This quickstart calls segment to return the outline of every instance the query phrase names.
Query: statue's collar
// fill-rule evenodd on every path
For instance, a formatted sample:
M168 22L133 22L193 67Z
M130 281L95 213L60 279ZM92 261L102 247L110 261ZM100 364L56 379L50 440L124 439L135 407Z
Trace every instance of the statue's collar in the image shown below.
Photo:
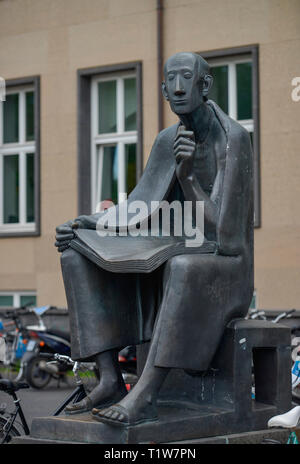
M212 100L207 100L207 104L211 107L219 121L222 127L226 134L226 136L229 132L230 128L229 120L229 116ZM177 126L176 131L177 134L178 127L183 124L179 119Z

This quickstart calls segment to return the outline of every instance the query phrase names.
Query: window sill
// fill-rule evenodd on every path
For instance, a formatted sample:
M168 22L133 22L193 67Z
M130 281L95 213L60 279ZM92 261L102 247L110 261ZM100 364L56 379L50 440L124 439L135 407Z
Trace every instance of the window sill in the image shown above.
M37 229L37 225L34 223L30 223L26 224L4 224L0 225L0 238L3 237L29 236L35 236L40 235L38 230Z

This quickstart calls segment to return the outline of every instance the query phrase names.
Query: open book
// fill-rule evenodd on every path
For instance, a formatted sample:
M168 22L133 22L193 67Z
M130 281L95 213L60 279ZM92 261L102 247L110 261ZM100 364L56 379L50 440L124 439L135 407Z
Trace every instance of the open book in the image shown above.
M118 273L147 273L151 272L173 256L184 254L215 253L218 247L215 242L206 241L199 247L186 247L186 237L176 237L172 236L168 237L139 236L135 237L129 235L125 236L110 236L100 237L96 230L84 229L76 229L74 231L76 238L70 242L70 246L85 256L97 265L108 271Z

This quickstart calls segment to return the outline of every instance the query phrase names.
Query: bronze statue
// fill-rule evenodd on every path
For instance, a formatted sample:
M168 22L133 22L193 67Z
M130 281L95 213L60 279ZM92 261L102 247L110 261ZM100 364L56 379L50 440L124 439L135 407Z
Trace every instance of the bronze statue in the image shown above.
M72 357L77 360L95 360L100 370L100 384L83 400L68 407L66 412L75 413L92 410L94 419L121 426L137 424L157 419L156 400L163 382L171 367L204 372L208 369L228 322L234 318L246 316L253 293L253 203L252 154L250 138L246 130L224 113L208 96L212 83L207 62L195 53L178 53L167 60L164 70L163 95L179 118L178 123L160 132L154 143L144 174L128 199L128 206L136 199L146 202L168 200L191 201L194 206L197 201L204 201L204 227L205 243L215 245L206 252L192 249L181 251L150 271L126 272L126 266L118 273L114 268L111 273L97 258L97 253L81 252L78 244L81 239L88 244L96 242L107 249L116 245L115 254L119 252L126 265L124 254L127 237L99 237L95 229L101 213L81 217L57 227L56 245L62 254L61 261L70 318L72 350ZM136 386L127 394L118 363L118 351L129 345L136 345L152 340L145 366ZM118 233L124 225L116 222L115 229ZM141 241L136 238L137 256ZM152 217L144 217L147 224ZM155 247L160 238L155 236Z

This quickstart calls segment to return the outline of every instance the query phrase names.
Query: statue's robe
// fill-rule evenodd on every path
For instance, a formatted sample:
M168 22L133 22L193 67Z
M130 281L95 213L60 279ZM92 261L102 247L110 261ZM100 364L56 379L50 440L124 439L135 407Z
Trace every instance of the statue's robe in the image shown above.
M155 365L161 367L207 370L218 346L227 323L234 318L246 316L251 301L253 290L253 166L250 137L246 130L228 116L213 101L207 101L214 113L211 132L195 158L195 174L204 191L216 205L218 213L216 230L205 228L206 241L217 244L215 252L198 254L196 248L173 257L150 273L110 272L96 265L92 255L79 253L74 238L70 247L62 255L62 268L70 316L72 351L73 359L89 359L97 353L116 348L139 344L150 340L154 329L159 333ZM142 178L128 198L128 205L134 200L142 200L150 206L151 201L184 199L175 171L176 166L173 146L178 128L178 123L160 132L154 144ZM118 222L118 216L114 216L109 223L110 230L126 230L129 222L134 222L134 218L128 214L127 223ZM110 242L104 237L97 237L105 245ZM100 217L103 213L91 216L95 223ZM150 220L148 216L138 220L143 224Z

